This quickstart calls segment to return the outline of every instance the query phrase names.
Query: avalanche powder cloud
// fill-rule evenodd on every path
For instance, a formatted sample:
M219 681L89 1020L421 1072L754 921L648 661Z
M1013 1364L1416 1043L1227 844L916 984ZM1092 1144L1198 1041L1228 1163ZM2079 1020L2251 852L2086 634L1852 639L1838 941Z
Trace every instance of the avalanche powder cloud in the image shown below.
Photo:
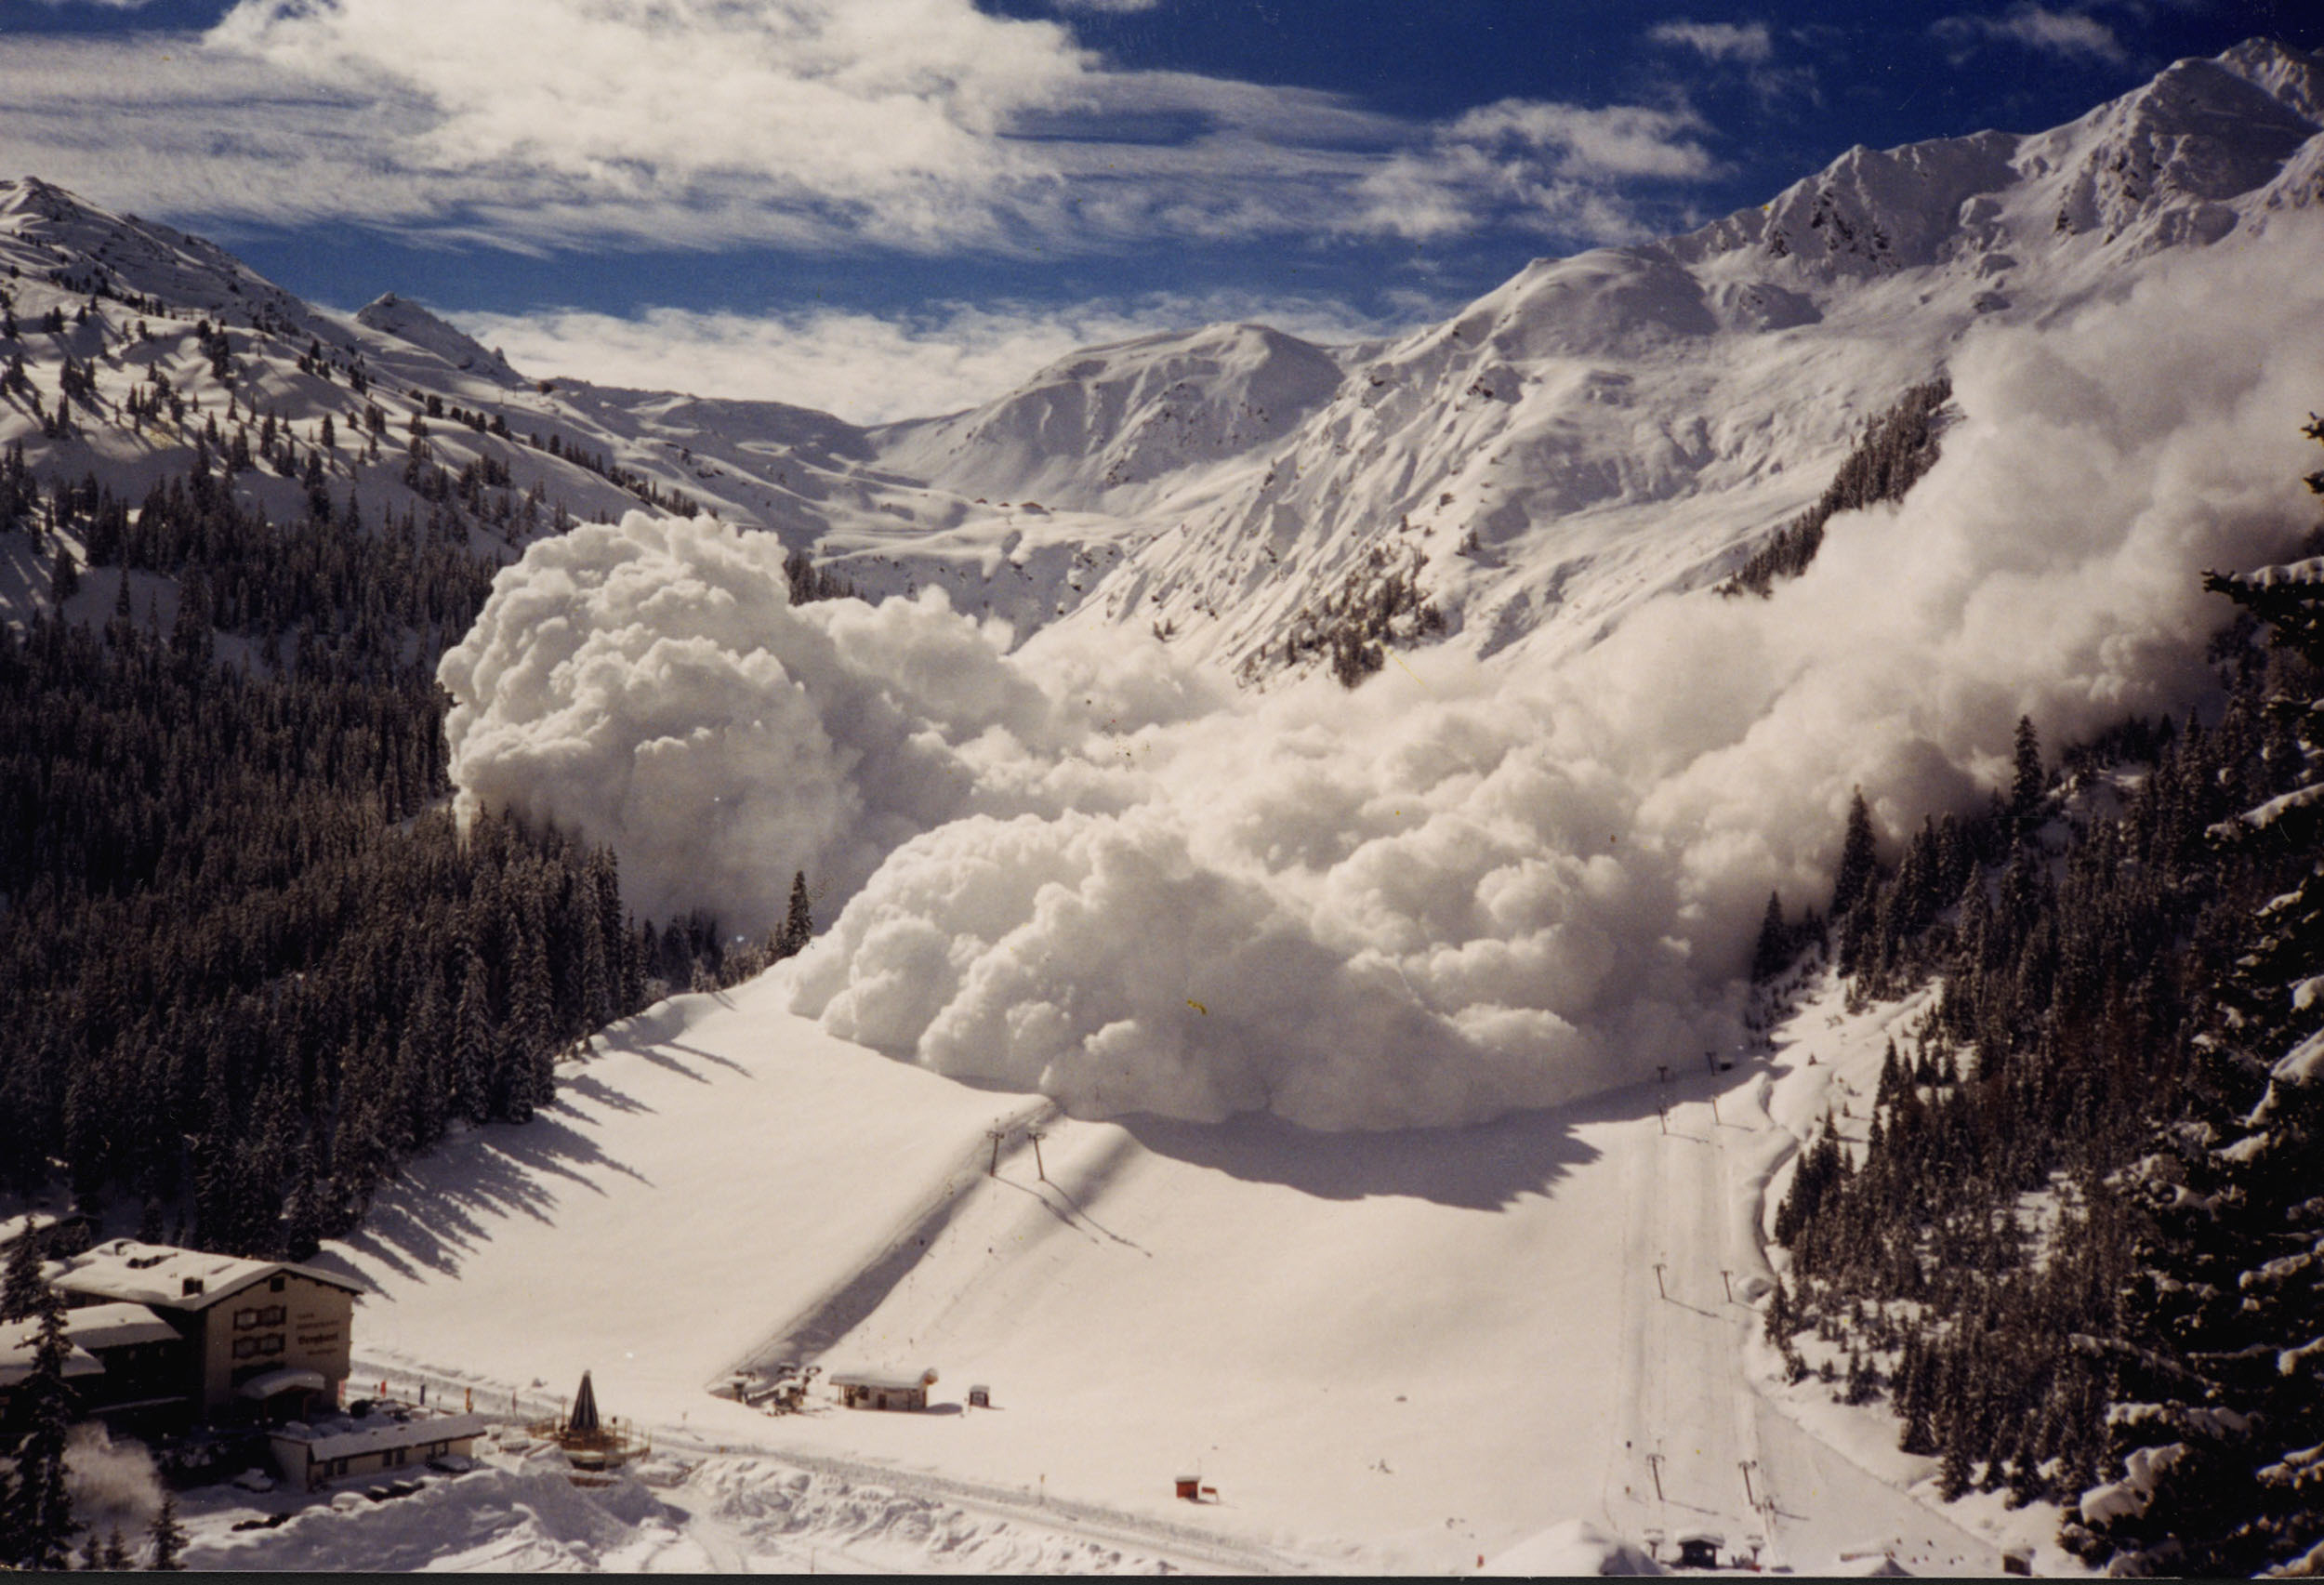
M1415 655L1351 695L1320 680L1258 699L1226 697L1150 643L1052 629L1014 654L937 599L788 607L774 539L640 516L532 548L442 670L463 803L511 804L616 844L641 912L705 905L745 929L772 920L795 867L828 880L847 905L790 973L795 1007L840 1035L954 1076L1050 1093L1085 1116L1142 1110L1200 1119L1257 1108L1323 1129L1449 1124L1585 1094L1733 1040L1739 965L1770 886L1795 906L1822 897L1850 789L1860 786L1892 834L1995 786L2021 712L2055 743L2201 693L2203 640L2225 614L2199 588L2199 572L2278 556L2308 522L2298 422L2324 392L2324 287L2310 266L2316 231L2283 223L2266 246L2212 249L2056 326L1973 334L1952 363L1961 420L1907 503L1835 519L1816 566L1765 601L1694 596L1652 604L1576 660L1515 675L1446 653Z

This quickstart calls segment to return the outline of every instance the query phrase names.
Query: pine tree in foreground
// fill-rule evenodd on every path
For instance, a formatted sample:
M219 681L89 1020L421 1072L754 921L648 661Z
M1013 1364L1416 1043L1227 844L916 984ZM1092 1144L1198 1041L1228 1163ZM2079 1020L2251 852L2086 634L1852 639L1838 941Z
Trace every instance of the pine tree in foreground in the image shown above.
M174 1493L165 1493L163 1503L149 1526L148 1535L152 1549L149 1568L154 1571L178 1571L183 1566L179 1560L187 1539L186 1532L178 1520Z
M29 1222L15 1243L10 1246L4 1274L0 1274L0 1322L20 1321L38 1314L45 1288L40 1274L40 1237Z
M2219 1028L2199 1047L2186 1115L2161 1127L2136 1176L2149 1227L2136 1246L2121 1340L2110 1357L2117 1376L2110 1451L2122 1478L2084 1493L2064 1536L2077 1552L2141 1573L2249 1574L2324 1566L2324 1197L2317 1194L2317 1167L2324 1153L2324 581L2296 565L2247 578L2212 575L2207 584L2269 621L2284 668L2269 707L2296 728L2304 784L2212 828L2224 850L2260 848L2309 859L2300 881L2256 910L2219 996Z
M59 1570L67 1565L74 1526L65 1480L65 1450L71 1424L71 1392L63 1374L68 1353L61 1299L45 1290L39 1312L41 1321L29 1372L14 1393L27 1427L14 1449L15 1468L0 1504L0 1557L18 1565L38 1570Z

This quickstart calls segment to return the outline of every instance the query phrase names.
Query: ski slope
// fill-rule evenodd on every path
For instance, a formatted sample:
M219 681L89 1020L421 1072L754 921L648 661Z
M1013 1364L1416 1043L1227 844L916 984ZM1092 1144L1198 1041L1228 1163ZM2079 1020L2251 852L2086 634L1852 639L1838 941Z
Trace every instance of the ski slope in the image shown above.
M232 1533L230 1523L284 1499L218 1498L197 1518L198 1560L221 1567L344 1567L363 1529L403 1566L685 1568L869 1567L1521 1572L1601 1563L1697 1528L1800 1571L1831 1571L1889 1548L1906 1567L1998 1573L1998 1545L1908 1493L1925 1460L1868 1468L1802 1426L1752 1354L1767 1276L1755 1233L1765 1183L1909 1009L1838 1019L1829 997L1792 1020L1771 1052L1565 1108L1462 1129L1319 1135L1254 1119L1223 1126L1060 1120L1039 1098L971 1090L834 1039L782 1010L779 971L729 994L679 997L601 1037L540 1121L467 1133L385 1194L362 1234L324 1255L366 1285L356 1320L359 1386L473 1392L479 1410L538 1417L592 1369L601 1404L653 1435L648 1487L573 1495L513 1442L499 1467L382 1508L357 1501L267 1532ZM711 1393L738 1366L779 1356L847 1367L933 1366L941 1375L926 1414L845 1411L819 1388L810 1413L773 1418ZM1217 1488L1212 1503L1175 1499L1180 1474ZM964 1408L970 1383L991 1388L991 1410Z

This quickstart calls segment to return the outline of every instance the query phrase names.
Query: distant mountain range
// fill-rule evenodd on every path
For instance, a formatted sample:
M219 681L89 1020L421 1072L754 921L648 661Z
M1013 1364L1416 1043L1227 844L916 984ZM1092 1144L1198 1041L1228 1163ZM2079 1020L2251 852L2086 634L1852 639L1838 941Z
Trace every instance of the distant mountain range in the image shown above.
M2182 250L2253 233L2324 195L2324 63L2286 46L2253 40L2212 59L2188 59L2068 125L2027 136L1987 132L1879 152L1857 148L1770 200L1679 238L1536 262L1450 319L1383 344L1325 349L1260 324L1223 324L1082 350L971 411L867 429L789 405L531 379L421 306L388 294L351 316L305 304L202 239L99 207L33 178L0 184L0 252L26 384L0 403L0 444L19 442L42 480L96 478L125 499L187 467L207 419L251 428L272 416L297 469L253 468L236 487L272 512L302 509L306 457L327 414L338 442L320 456L327 488L393 512L443 495L411 464L412 418L425 425L428 467L480 469L534 514L477 513L476 533L513 552L559 511L592 518L650 503L774 532L872 595L941 584L961 609L999 613L1024 632L1058 621L1148 627L1257 680L1317 659L1284 639L1380 581L1402 578L1443 620L1425 636L1481 653L1581 647L1644 597L1715 582L1820 492L1869 418L1936 372L1973 324L2045 322ZM1 539L0 601L38 599L46 575ZM162 376L187 416L133 422L123 403ZM95 393L61 432L51 421L69 363L91 373ZM223 329L219 359L195 342L201 320ZM357 443L375 404L385 421L377 447Z

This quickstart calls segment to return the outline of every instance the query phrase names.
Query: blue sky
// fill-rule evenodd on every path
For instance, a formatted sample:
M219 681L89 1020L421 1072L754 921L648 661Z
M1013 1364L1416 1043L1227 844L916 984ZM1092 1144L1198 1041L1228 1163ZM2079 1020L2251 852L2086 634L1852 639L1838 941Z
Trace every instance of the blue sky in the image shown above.
M1298 332L1341 337L1408 324L1488 288L1535 256L1665 233L1761 200L1843 151L1995 127L2032 131L2068 120L2176 59L2265 33L2314 49L2324 41L2313 7L2268 0L1968 0L1917 7L1568 4L1565 0L0 0L0 165L215 237L295 292L343 308L391 288L461 319L532 370L810 402L865 418L968 401L1079 342L1222 317L1265 317Z

